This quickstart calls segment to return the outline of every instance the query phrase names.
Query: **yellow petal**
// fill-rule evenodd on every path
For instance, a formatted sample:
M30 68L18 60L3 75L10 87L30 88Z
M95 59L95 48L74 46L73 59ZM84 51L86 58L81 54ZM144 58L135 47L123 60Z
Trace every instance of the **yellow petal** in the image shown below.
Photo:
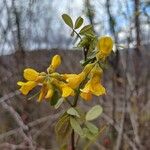
M44 84L43 85L41 89L40 94L38 100L38 102L42 102L40 101L43 100L45 97L47 93L47 89L48 91L47 86L48 85Z
M91 100L92 98L92 94L91 93L87 93L81 92L80 96L85 100Z
M27 82L18 81L17 84L17 85L22 86Z
M69 86L74 89L78 87L80 84L85 78L85 73L83 72L77 75L78 74L71 74L70 77L68 77L66 81L68 82L68 86Z
M57 87L62 91L62 97L67 97L71 95L71 96L74 95L74 90L69 86L67 86L69 85L56 79L53 79L51 83L55 85Z
M62 86L62 97L67 97L74 94L74 93L73 89L68 86L64 86L63 88Z
M45 97L47 99L52 97L54 92L53 91L52 89L49 89Z
M98 96L102 95L106 93L105 89L100 83L100 77L99 76L95 76L91 79L90 83L91 87L90 85L90 90L94 95Z
M99 96L105 94L106 92L105 88L100 84L99 83L97 84L93 87L91 91L94 95Z
M25 83L23 82L18 82L18 86L19 84L21 86L20 90L22 94L27 95L36 85L37 87L37 83L33 81L29 81Z
M87 75L92 69L94 67L94 63L90 63L92 64L87 64L84 68L83 72Z
M84 93L89 93L91 89L91 84L89 80L85 85L83 89L80 90Z
M96 74L97 75L92 76L92 77L85 85L83 89L80 90L84 93L90 93L90 92L95 95L98 96L102 95L106 93L105 88L101 85L100 80L100 76Z
M96 64L91 71L89 75L91 79L92 78L94 78L92 77L96 75L100 77L101 77L103 72L103 71L98 64Z
M29 81L35 81L39 74L40 73L34 70L35 69L28 68L24 70L24 78Z
M46 76L38 76L35 81L35 82L42 83L44 81L45 77Z
M98 60L99 59L102 57L104 57L104 58L108 56L108 54L109 56L111 52L113 47L113 42L112 38L108 36L104 36L104 37L99 38L97 45L97 47L100 53L99 53L96 55Z
M59 55L55 55L52 59L52 61L50 67L54 69L55 70L61 63L61 57Z

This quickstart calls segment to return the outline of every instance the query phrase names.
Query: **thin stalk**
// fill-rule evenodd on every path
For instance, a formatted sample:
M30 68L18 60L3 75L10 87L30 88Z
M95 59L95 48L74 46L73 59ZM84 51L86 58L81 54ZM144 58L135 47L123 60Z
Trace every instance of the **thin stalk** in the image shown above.
M81 41L82 39L79 33L78 34L74 28L73 30L74 34L75 32L76 34L80 39Z
M78 98L79 100L80 90L81 86L82 88L83 83L83 81L79 86L76 92L76 94L74 98L74 101L72 107L76 107L77 106ZM75 150L75 134L74 130L72 130L71 135L71 150ZM87 59L87 53L86 55L87 51L86 50L87 49L83 48L83 53L85 62ZM73 29L73 30L77 35L80 39L82 39L80 35ZM86 51L86 54L85 52Z
M71 150L75 150L75 133L73 129L72 128L71 137ZM74 98L74 102L72 106L72 107L76 107L77 106L77 102L79 98L80 90L80 85L79 87Z
M71 150L75 150L75 135L74 130L72 130L71 137Z

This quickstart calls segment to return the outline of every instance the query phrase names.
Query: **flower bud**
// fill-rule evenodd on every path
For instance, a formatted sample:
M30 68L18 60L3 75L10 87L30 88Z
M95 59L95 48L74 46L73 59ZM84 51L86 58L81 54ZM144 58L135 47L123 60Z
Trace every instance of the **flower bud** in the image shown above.
M99 39L97 44L97 48L99 52L98 52L96 56L98 60L102 58L104 59L108 56L109 56L112 50L113 46L113 41L111 37L105 36L100 38Z
M61 57L59 55L55 55L52 59L52 61L50 67L54 69L55 70L61 63Z

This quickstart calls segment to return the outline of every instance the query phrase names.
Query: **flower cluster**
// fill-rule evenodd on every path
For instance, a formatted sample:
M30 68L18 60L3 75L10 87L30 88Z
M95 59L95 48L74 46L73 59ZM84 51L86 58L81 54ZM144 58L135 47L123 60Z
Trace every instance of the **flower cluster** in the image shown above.
M31 90L37 86L41 86L41 87L38 99L39 102L44 99L51 99L53 95L56 90L60 93L61 93L61 97L65 98L69 96L73 96L77 93L76 92L78 88L80 91L80 96L85 100L89 100L92 98L92 94L98 96L105 94L105 89L102 85L101 83L102 75L103 71L99 64L100 59L101 60L105 60L106 57L110 54L112 49L113 43L112 39L109 37L102 37L98 40L97 45L97 49L96 58L94 62L88 64L84 67L82 72L78 74L59 74L56 70L61 63L61 59L59 55L55 55L52 59L50 66L47 68L47 72L38 72L31 68L28 68L24 70L24 78L28 81L26 82L19 81L17 84L21 86L20 91L25 95L27 95Z
M17 83L20 87L21 85L20 91L25 95L27 95L33 88L37 86L41 86L41 88L38 100L39 102L43 99L49 99L53 96L54 92L56 89L60 91L62 93L62 97L67 97L74 94L74 93L73 89L69 87L67 83L64 82L60 74L54 71L58 68L57 67L61 64L61 59L59 55L55 55L52 59L52 61L50 65L47 70L47 74L46 72L42 72L40 73L34 70L35 69L28 68L24 70L24 78L28 81L26 82L22 82L20 81Z

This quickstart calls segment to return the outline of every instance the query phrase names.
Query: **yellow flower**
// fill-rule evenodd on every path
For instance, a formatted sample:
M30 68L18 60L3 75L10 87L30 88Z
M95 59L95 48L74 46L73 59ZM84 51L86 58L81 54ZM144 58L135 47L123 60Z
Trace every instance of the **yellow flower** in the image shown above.
M62 77L68 84L68 87L69 85L72 89L76 89L86 77L92 69L94 65L94 63L90 64L87 64L83 70L80 74L63 74Z
M91 93L97 96L98 96L102 95L106 93L105 90L105 89L100 83L100 76L98 75L94 75L86 84L84 88L82 89L81 90L82 93L87 93L87 94Z
M79 73L81 74L64 74L64 79L65 77L68 84L68 86L72 88L73 89L77 88L80 84L85 78L86 77L84 72Z
M104 59L108 56L109 56L112 50L113 46L113 41L111 37L105 36L100 38L99 39L97 44L98 54L97 52L96 57L99 61L99 59Z
M66 85L64 85L61 87L62 91L62 97L64 97L73 96L74 94L74 90L68 86Z
M81 92L80 96L85 100L91 100L92 98L92 93L91 92L87 93Z
M54 92L52 84L49 83L47 86L48 86L48 90L46 95L45 98L45 99L49 99L50 98L53 96Z
M55 71L61 63L61 57L59 55L55 55L52 59L51 63L47 70L48 73L51 73Z
M22 94L27 95L33 88L37 86L37 83L33 81L23 82L20 81L16 83L20 86L22 87L18 90L20 90Z
M52 85L53 84L60 89L62 93L62 97L64 97L73 96L74 94L74 90L67 84L63 82L56 79L52 79L51 83L52 81Z
M35 81L39 75L39 72L38 72L31 68L28 68L24 70L24 78L29 81Z
M83 71L86 75L91 71L95 64L96 63L90 63L92 64L88 64L84 67Z
M89 75L90 79L91 78L95 75L99 76L101 78L103 71L97 63L90 72Z
M51 100L49 99L53 96L54 92L52 84L51 84L47 82L45 82L45 84L44 82L40 91L40 96L39 94L38 102L40 102L44 99L46 99Z
M38 100L38 102L41 102L42 99L44 99L48 91L48 89L47 84L43 84L42 89L41 87L40 94Z

